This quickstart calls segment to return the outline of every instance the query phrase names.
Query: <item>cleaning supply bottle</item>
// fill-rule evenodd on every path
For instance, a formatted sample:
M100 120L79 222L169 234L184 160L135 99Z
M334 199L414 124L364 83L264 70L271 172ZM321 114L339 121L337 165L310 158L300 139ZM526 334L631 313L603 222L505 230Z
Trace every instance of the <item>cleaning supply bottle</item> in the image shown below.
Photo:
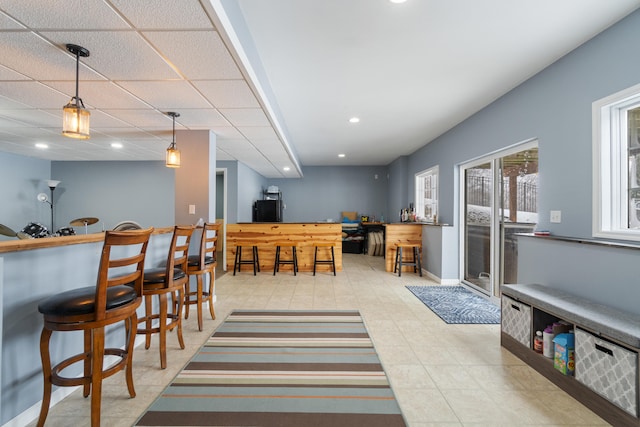
M548 358L554 358L554 348L553 337L554 337L552 325L548 325L543 332L543 355Z
M536 335L534 339L534 351L541 354L543 353L543 335L542 331L536 331Z

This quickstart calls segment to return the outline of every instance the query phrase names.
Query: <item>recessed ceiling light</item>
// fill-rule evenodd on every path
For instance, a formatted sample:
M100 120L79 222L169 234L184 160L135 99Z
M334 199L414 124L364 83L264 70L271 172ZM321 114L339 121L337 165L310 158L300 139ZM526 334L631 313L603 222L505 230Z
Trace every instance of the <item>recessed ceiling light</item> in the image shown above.
M392 3L399 4L406 2L406 0L388 0Z
M118 149L123 148L123 144L119 142L113 142L112 144L111 142L111 147L114 148Z
M290 167L286 166L284 167L283 168L284 171L289 171L290 169Z
M36 143L35 146L36 148L41 149L46 149L50 147L47 144L43 143Z
M349 122L352 123L357 123L361 120L357 117L353 117L349 119Z
M337 155L339 156L338 157L342 158L346 157L346 155L342 153Z

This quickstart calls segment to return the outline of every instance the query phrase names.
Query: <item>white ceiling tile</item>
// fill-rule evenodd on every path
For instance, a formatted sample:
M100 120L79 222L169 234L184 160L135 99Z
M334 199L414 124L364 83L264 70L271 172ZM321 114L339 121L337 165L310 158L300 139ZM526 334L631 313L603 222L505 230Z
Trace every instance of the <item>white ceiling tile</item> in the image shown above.
M149 81L120 81L119 84L139 98L143 99L155 108L164 111L171 111L180 112L180 109L199 108L213 108L187 81L167 81L163 82Z
M246 138L250 140L259 139L278 139L277 135L271 126L241 126L237 128Z
M79 83L79 95L87 108L112 109L150 109L153 108L136 97L113 82L105 81L87 81ZM66 94L68 97L75 96L75 81L43 81L46 85Z
M210 108L206 109L180 109L179 114L180 112L179 122L186 127L193 130L210 129L217 127L229 127L230 123L215 109Z
M0 65L0 80L10 80L14 81L19 80L26 80L30 79L28 77L13 70L4 66Z
M81 57L80 62L98 71L109 80L152 80L175 79L180 77L154 49L135 31L77 31L75 32L46 32L42 34L55 43L62 46L68 43L76 44L88 49L91 54L87 57ZM75 80L75 66L71 79ZM42 79L53 80L56 78L42 77ZM81 79L85 78L81 71Z
M250 126L270 126L270 123L265 114L261 109L256 108L254 109L249 108L245 109L218 109L235 127Z
M174 0L138 0L134 1L128 0L111 0L111 3L129 19L135 27L142 29L193 29L212 28L213 24L204 12L200 3L198 0L182 0L178 1Z
M218 126L210 128L216 135L218 140L240 140L245 139L243 135L234 127L216 127Z
M21 0L19 1L4 1L1 6L4 12L29 27L42 30L47 29L64 29L71 30L94 29L119 29L128 28L126 22L103 0L75 0L53 1L31 0Z
M133 126L143 129L150 128L163 128L161 127L171 126L171 120L167 121L167 116L158 111L147 109L143 110L137 109L132 110L118 109L103 109L104 112L122 121L129 123Z
M55 115L43 110L4 110L0 111L0 116L14 120L31 126L42 127L62 126L62 108L60 108L60 116Z
M192 80L215 79L241 79L242 75L237 66L217 32L212 31L174 31L170 32L164 31L147 31L142 34L172 63L178 68L185 78ZM204 56L202 52L208 52Z
M0 11L0 30L14 30L21 29L25 28L25 26L20 24L12 18L2 11Z
M51 80L68 80L75 81L76 69L76 63L75 56L71 56L64 46L66 41L58 45L49 43L32 33L28 32L0 32L0 57L4 66L27 77L38 80L46 79ZM80 73L81 79L101 79L101 77L81 66Z
M245 80L208 80L206 81L193 81L194 86L217 108L260 108L258 101Z
M34 81L28 81L10 82L0 81L0 94L10 99L29 106L33 108L61 108L67 104L70 98L66 95L48 87L41 83Z

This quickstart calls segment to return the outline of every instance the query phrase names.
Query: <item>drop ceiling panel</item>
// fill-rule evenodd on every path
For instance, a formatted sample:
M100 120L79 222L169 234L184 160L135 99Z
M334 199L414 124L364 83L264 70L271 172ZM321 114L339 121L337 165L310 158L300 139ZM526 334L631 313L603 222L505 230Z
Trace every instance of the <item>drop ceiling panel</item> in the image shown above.
M30 126L43 127L49 127L60 126L62 115L56 116L42 110L4 110L0 113L3 117L11 119Z
M142 1L120 0L111 0L111 3L129 19L135 27L142 29L194 29L211 28L212 24L202 8L201 3L197 0L152 0Z
M56 46L29 32L0 32L0 57L4 66L33 79L40 80L44 79L53 80L75 80L76 61L74 56L67 52L63 44ZM100 76L83 68L79 71L82 79L100 79Z
M94 29L123 29L129 26L109 7L107 2L100 0L80 0L48 1L44 8L42 0L21 0L19 1L3 1L0 6L2 10L17 20L29 27L40 29L64 29L71 30Z
M120 81L119 84L139 98L143 99L158 109L164 111L174 111L179 112L180 109L197 108L213 108L187 81L167 81L163 82L151 81Z
M114 83L107 81L90 81L88 82L83 82L79 89L79 94L84 103L87 108L91 109L95 108L106 109L116 108L117 109L149 109L153 108ZM69 98L75 95L75 81L69 81L63 82L59 81L43 81L46 85L66 94Z
M34 108L60 108L62 111L62 107L68 103L70 97L35 81L26 81L12 82L0 81L0 93L7 98L15 100L28 106Z
M0 11L0 30L16 30L25 28L24 26L20 24L12 18L7 15L1 10Z
M248 108L246 109L218 109L235 127L250 126L271 126L264 112L258 108Z
M242 126L237 129L249 140L260 139L270 139L279 141L277 136L275 132L272 127L268 126Z
M260 106L256 98L246 82L243 80L209 80L207 81L194 81L195 87L217 108L259 108Z
M4 66L0 65L0 80L28 80L29 78L11 69Z
M230 123L216 110L212 108L207 109L180 109L179 111L180 115L179 120L181 124L190 129L211 129L214 127L229 127Z
M192 80L213 79L241 79L242 75L216 31L191 31L157 32L149 31L142 33L171 63L178 68L185 78ZM207 52L206 56L201 54Z
M134 31L79 31L77 32L46 32L42 34L55 43L62 46L68 43L78 44L89 50L91 55L80 59L81 63L85 64L96 70L110 80L152 80L175 79L180 77L149 44ZM75 68L71 76L67 75L67 79L75 80Z
M158 111L149 109L145 110L137 109L132 110L114 109L103 109L104 112L124 122L130 123L133 126L141 129L152 128L171 127L171 120L167 121L168 117Z
M234 127L226 127L216 126L211 129L216 135L218 140L243 140L244 138L242 134Z

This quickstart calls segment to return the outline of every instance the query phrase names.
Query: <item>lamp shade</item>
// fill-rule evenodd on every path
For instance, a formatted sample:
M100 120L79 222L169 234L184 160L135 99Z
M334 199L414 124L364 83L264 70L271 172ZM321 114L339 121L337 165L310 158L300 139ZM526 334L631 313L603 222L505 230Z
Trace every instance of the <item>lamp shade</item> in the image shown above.
M166 150L166 167L179 168L180 166L180 152L176 146L173 142Z
M90 139L90 112L80 105L71 102L63 107L63 135L69 137L79 139Z

